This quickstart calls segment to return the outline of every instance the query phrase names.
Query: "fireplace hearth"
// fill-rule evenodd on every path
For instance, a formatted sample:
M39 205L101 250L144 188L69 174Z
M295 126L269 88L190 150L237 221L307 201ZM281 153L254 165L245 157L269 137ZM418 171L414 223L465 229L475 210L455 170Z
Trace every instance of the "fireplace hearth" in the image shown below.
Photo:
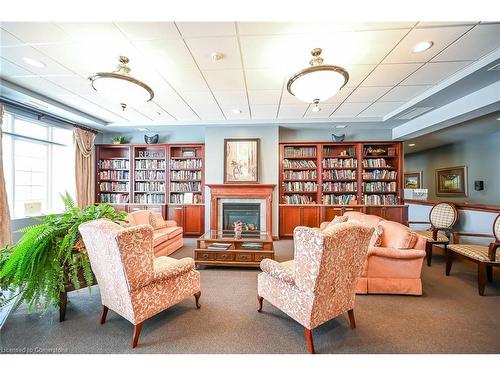
M260 212L261 208L259 203L222 203L222 230L234 230L234 223L237 221L241 221L243 225L243 232L253 232L260 231Z

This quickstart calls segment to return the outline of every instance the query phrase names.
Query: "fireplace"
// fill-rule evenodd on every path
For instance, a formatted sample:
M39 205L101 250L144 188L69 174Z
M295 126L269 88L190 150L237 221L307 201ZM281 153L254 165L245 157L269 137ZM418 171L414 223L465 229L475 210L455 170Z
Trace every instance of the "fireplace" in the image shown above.
M261 205L258 203L222 203L222 230L234 230L233 222L240 221L243 223L243 232L251 232L260 231L260 225L261 221L260 219Z

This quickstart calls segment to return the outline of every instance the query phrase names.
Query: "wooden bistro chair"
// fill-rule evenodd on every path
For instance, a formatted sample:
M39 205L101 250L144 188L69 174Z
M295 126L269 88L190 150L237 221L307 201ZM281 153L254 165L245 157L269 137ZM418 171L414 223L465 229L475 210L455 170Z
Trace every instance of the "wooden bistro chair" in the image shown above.
M500 213L493 222L493 235L487 234L456 232L453 235L453 244L448 245L446 252L446 275L449 276L452 267L453 257L455 254L478 264L478 287L479 295L483 296L487 280L492 283L493 275L493 266L500 267L500 252L497 254L497 250L500 246ZM491 242L488 246L484 245L470 244L460 244L460 237L471 237L494 238L494 242Z
M441 202L433 206L429 214L429 222L417 221L410 221L409 224L431 224L430 228L426 230L417 230L416 233L426 238L427 241L426 246L426 255L427 265L431 267L433 245L443 245L445 250L450 241L452 227L454 226L458 218L458 213L456 207L450 203Z

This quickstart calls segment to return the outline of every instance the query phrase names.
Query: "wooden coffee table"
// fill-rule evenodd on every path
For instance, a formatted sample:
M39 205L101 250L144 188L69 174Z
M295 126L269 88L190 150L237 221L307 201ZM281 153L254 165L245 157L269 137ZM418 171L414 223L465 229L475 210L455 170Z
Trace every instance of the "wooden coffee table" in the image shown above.
M233 231L220 231L212 230L197 239L197 243L195 251L195 262L197 266L201 265L220 266L249 267L259 267L261 260L265 258L274 259L274 255L273 242L270 233L266 232L242 234L240 238L235 236ZM209 249L212 244L229 244L228 250L220 249Z

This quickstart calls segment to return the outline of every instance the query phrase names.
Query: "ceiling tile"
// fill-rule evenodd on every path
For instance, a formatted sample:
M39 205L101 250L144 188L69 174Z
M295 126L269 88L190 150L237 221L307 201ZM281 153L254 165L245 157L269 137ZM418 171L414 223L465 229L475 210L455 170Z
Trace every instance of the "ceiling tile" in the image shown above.
M392 86L396 85L415 71L423 64L419 63L414 63L412 64L381 64L362 82L362 86Z
M136 110L150 118L155 122L166 121L173 121L174 119L170 114L166 112L163 108L153 101L148 102L138 106L133 106Z
M41 43L45 44L50 43L61 43L69 41L69 36L59 27L55 24L50 22L2 22L2 28L14 35L25 43L30 44L36 44Z
M22 45L24 44L22 40L20 40L5 30L1 28L0 29L0 47L5 46L17 46Z
M314 112L311 110L315 107L313 105L309 106L308 110L304 116L306 118L329 118L330 114L337 108L339 104L320 104L319 107L321 110L318 112Z
M176 22L176 24L184 38L195 37L200 37L223 36L231 36L236 35L236 30L234 22Z
M346 85L346 87L355 87L359 85L368 75L376 66L377 65L353 65L347 68L347 69L349 76L349 80Z
M332 115L331 117L354 117L356 116L371 104L372 103L343 103L338 107Z
M245 69L274 69L284 71L285 69L284 65L290 61L290 55L294 50L292 40L289 36L240 36L241 52ZM305 61L308 56L304 56Z
M412 99L425 91L431 87L430 85L425 85L421 86L397 86L392 89L381 98L377 101L382 102L393 102L408 101Z
M121 113L121 116L126 118L128 121L132 122L141 123L145 123L153 120L148 117L134 109L134 108L130 107Z
M252 105L251 108L251 115L252 119L263 119L272 120L276 119L277 112L278 110L278 106L276 105Z
M260 69L258 70L250 69L245 70L247 86L248 90L281 90L283 83L283 74L275 70L269 69Z
M384 60L384 63L408 63L427 62L438 53L463 34L473 26L455 26L453 27L414 29L406 36L402 42L398 44ZM424 41L431 41L435 44L426 51L415 53L413 50L416 45Z
M278 116L278 119L302 119L309 105L305 103L301 104L281 104L279 108Z
M395 110L404 104L406 102L376 102L367 108L356 117L382 117L386 115Z
M500 47L500 24L482 24L475 27L469 32L455 42L432 60L433 61L474 60L478 59L490 52Z
M242 70L215 70L211 71L202 71L212 91L216 91L231 90L238 91L245 90L245 84Z
M416 28L437 27L459 26L464 25L474 25L478 23L477 21L430 21L428 22L424 21L420 21L416 27Z
M351 93L355 88L353 87L343 87L337 94L330 98L322 102L323 103L329 104L342 103Z
M442 62L438 63L427 63L400 84L405 85L431 85L435 84L452 75L466 66L470 64L470 62Z
M88 41L90 40L95 41L97 40L102 42L104 40L108 41L113 40L119 40L125 38L119 29L111 22L61 22L55 24L60 28L67 33L70 38L75 41Z
M359 87L351 93L351 94L346 100L346 102L354 103L356 102L360 103L377 101L376 100L379 98L393 87L384 86L382 87Z
M204 91L208 90L207 85L202 75L199 70L188 70L180 69L175 72L160 72L166 81L171 84L174 89L179 92L188 91L197 91L199 90Z
M231 120L250 120L251 118L247 103L243 106L241 106L236 109L240 109L241 113L234 113L233 110L237 108L231 106L223 106L222 109L225 115L226 119Z
M128 121L125 117L121 116L122 111L117 108L116 109L117 114L100 106L99 106L92 102L77 95L70 94L66 95L56 95L55 99L60 102L78 110L88 113L107 122L119 122Z
M243 91L213 91L214 96L220 105L224 107L239 108L246 106L248 106L247 96L246 92L242 90Z
M0 76L5 78L8 79L11 77L22 76L26 76L33 75L33 73L26 69L18 65L11 62L0 56Z
M281 90L248 90L248 96L250 104L251 105L270 104L277 105L280 101L281 94Z
M115 24L126 36L129 40L143 40L166 39L180 39L181 36L173 22L119 22Z
M237 39L236 37L215 37L213 38L190 38L185 40L200 69L205 70L242 69L240 54ZM219 60L213 60L211 55L215 52L219 52L223 54L223 58Z
M177 120L184 121L196 121L201 120L182 99L168 86L162 86L155 90L155 102L163 108L169 113Z
M183 92L181 96L182 96L189 105L198 115L202 120L224 120L224 117L219 107L213 97L210 91L197 91L193 92Z
M296 97L290 94L286 88L287 87L283 87L283 92L281 100L282 105L283 104L304 104L304 102Z

